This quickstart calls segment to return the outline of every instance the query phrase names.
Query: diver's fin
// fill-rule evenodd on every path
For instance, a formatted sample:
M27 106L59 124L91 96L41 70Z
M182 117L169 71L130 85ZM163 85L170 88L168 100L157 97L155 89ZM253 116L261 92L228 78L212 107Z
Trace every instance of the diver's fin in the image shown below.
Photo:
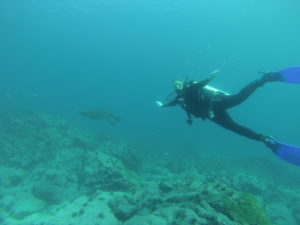
M273 139L271 140L270 140L268 144L265 144L270 148L271 148L274 153L280 158L290 163L295 165L300 166L300 147L276 141Z
M280 74L281 80L282 82L295 83L299 83L300 85L300 68L299 66L297 67L292 67L284 69L280 71L278 71L279 76Z

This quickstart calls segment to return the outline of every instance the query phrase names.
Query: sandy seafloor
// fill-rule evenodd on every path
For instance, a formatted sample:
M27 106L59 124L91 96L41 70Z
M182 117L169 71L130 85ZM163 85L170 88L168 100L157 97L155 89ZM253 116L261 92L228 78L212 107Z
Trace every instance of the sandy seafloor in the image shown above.
M0 179L0 225L7 225L137 225L181 225L185 224L214 225L300 225L300 188L297 182L288 178L288 172L300 175L296 167L279 168L285 164L277 165L265 159L255 158L227 158L199 155L191 157L182 155L176 156L157 154L151 147L138 143L130 143L105 137L96 137L77 129L62 119L48 114L26 114L1 120L0 141L1 154ZM285 170L280 174L281 169Z

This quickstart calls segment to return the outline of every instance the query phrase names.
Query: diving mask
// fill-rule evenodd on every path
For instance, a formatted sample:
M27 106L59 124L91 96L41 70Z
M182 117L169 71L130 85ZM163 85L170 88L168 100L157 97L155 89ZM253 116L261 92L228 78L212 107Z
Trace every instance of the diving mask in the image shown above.
M177 90L183 90L184 86L184 82L185 84L184 80L180 79L176 79L178 80L175 80L173 84L176 91Z

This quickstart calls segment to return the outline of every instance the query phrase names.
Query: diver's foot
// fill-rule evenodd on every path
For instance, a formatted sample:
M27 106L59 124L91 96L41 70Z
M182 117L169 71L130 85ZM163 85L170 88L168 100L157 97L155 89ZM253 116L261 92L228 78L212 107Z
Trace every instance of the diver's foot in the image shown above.
M262 137L262 141L265 145L273 150L276 150L277 144L274 139L274 138L268 135L263 135Z
M266 73L261 77L261 81L263 84L267 82L281 81L281 77L280 74L275 72L276 73L268 72L270 73Z

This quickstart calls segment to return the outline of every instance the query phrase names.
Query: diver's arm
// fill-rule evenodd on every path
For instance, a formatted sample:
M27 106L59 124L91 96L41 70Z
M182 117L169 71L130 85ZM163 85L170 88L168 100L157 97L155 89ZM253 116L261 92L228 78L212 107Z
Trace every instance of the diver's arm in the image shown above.
M168 107L175 106L179 104L179 100L177 101L175 100L168 103L165 103L165 104L160 101L155 101L156 105L159 107Z
M195 87L199 87L201 88L205 86L213 80L219 72L219 70L214 70L207 79L204 80L196 83L194 83L192 84L197 86Z
M198 82L194 82L192 85L196 88L201 88L207 85L211 80L209 79L210 78L206 79L202 81Z
M170 102L163 104L162 107L168 107L175 106L179 104L180 104L180 102L179 98L176 98L176 99Z
M167 103L163 103L159 101L156 101L156 104L160 107L170 107L175 106L181 104L181 98L178 94L174 100Z

